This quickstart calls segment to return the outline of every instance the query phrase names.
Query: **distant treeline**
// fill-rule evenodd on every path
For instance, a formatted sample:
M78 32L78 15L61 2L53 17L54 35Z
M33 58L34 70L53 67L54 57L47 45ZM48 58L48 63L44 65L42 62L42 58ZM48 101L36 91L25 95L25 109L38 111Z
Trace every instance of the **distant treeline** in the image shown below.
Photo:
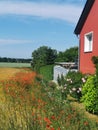
M31 63L31 59L18 58L10 58L4 57L0 57L0 62L6 62L19 63Z

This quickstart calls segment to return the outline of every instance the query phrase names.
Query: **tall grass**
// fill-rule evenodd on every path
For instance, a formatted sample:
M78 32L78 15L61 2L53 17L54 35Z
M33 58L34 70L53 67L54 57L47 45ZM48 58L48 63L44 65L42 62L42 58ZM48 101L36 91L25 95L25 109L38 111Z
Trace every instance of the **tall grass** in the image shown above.
M0 130L73 130L97 130L98 126L98 122L93 122L86 118L84 114L81 112L73 108L67 100L62 100L60 91L56 88L53 88L47 84L44 83L42 77L33 72L21 72L14 75L16 76L10 79L11 80L2 81L3 95L4 95L3 99L0 99Z

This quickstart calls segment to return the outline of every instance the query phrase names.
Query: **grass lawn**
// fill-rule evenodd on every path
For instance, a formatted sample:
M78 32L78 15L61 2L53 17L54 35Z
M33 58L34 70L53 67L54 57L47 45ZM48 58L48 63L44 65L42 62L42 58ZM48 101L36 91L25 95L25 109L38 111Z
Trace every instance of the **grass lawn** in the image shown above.
M53 80L53 69L54 65L46 65L48 66L44 66L40 68L40 74L44 76L45 80L49 80L47 81L52 80Z

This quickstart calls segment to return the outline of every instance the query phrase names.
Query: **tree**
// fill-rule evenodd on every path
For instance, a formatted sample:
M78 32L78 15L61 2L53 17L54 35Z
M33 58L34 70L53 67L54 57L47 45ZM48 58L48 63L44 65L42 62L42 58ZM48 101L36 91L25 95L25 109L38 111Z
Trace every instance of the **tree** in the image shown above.
M32 53L32 66L34 70L39 71L39 68L42 66L47 65L54 64L55 60L57 56L57 51L46 46L43 46L39 48L33 52Z
M56 61L57 62L64 62L65 60L64 52L62 52L60 51L57 56Z
M53 64L54 64L55 60L57 57L57 51L53 49L49 48L48 47L47 54L47 59L46 64L50 64L48 65Z
M60 52L58 53L56 61L59 62L75 62L78 58L78 47L72 47L68 49L63 52Z

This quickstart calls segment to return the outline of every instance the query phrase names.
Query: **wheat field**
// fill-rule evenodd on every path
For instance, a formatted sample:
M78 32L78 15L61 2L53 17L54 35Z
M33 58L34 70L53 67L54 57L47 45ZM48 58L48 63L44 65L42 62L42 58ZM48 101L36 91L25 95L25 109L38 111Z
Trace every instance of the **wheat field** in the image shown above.
M3 80L8 79L13 76L15 76L13 75L21 70L18 68L0 68L0 80Z

